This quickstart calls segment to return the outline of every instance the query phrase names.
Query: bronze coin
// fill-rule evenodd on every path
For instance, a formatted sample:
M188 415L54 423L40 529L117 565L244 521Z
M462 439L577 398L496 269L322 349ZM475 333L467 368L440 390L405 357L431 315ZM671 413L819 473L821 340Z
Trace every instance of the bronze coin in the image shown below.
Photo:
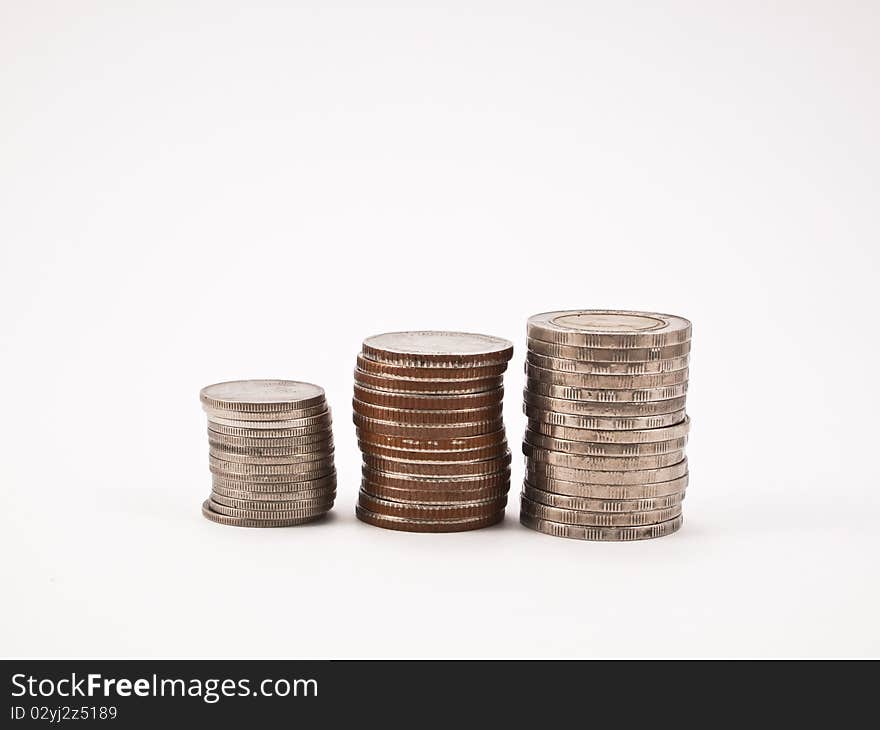
M505 484L494 486L471 489L463 489L447 488L445 484L441 486L435 486L422 489L411 489L383 486L371 482L363 478L361 485L361 491L375 497L401 502L432 503L456 503L492 499L507 495L509 491L509 479Z
M364 452L363 457L364 465L371 469L389 474L400 474L427 477L456 478L494 474L509 467L511 460L511 455L508 451L504 456L477 462L424 462L404 461L375 456Z
M378 515L357 505L356 510L356 515L359 520L377 527L400 531L428 533L458 532L484 528L496 524L504 519L505 510L499 510L496 514L484 517L466 519L432 520L418 520L410 518L394 517L386 515Z
M353 419L356 426L363 431L376 435L394 436L406 438L415 438L420 440L436 438L445 439L483 435L494 433L504 428L503 420L500 416L492 420L472 423L438 424L403 424L364 417L355 412Z
M508 497L504 496L491 499L467 503L449 504L425 504L400 502L374 497L361 491L358 502L362 508L379 515L384 515L423 520L467 519L472 518L489 517L506 507Z
M365 403L357 399L353 399L353 408L355 413L371 419L411 425L442 425L491 421L502 417L502 409L501 404L481 408L446 410L429 410L399 409L373 405Z
M500 388L490 391L468 394L418 394L396 393L372 389L355 384L354 389L354 396L357 401L377 406L406 410L427 410L436 411L469 410L494 406L499 406L503 401L504 389Z
M479 393L493 390L503 386L503 377L499 376L479 379L454 379L394 378L372 374L355 368L354 380L359 385L381 391L396 393L407 393L414 394L425 393L444 394L467 393Z

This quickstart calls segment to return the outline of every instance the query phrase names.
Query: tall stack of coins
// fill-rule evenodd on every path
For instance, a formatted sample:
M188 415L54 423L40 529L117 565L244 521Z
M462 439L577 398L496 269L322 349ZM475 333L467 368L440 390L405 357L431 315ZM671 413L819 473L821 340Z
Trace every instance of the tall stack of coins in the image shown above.
M282 527L300 524L321 517L332 508L336 492L336 474L334 466L331 415L323 389L314 384L285 380L248 380L219 383L205 387L199 392L202 405L207 415L213 492L202 506L202 513L208 519L221 524L245 527Z
M551 535L589 540L620 541L660 537L674 532L682 525L682 502L689 476L685 448L690 425L685 410L691 331L690 321L672 315L608 310L583 310L540 314L529 318L524 411L529 420L522 449L526 457L526 472L521 499L521 523L528 527Z
M379 527L412 532L451 532L481 528L502 521L510 482L510 456L502 417L503 375L514 350L508 340L477 334L430 331L383 334L366 339L357 360L353 404L355 425L363 459L362 482L356 514L360 520Z

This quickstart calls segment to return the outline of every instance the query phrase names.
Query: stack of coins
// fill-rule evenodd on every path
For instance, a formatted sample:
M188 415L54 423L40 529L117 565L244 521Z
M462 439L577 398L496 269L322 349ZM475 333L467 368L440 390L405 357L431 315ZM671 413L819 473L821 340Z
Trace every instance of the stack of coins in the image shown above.
M674 532L682 525L682 502L689 476L684 450L690 425L685 410L691 331L690 321L672 315L608 310L583 310L540 314L529 319L524 412L529 419L522 449L526 457L526 472L521 499L521 523L528 527L551 535L589 540L620 541L660 537Z
M367 338L357 359L353 404L355 425L363 459L362 482L356 514L360 520L376 526L411 532L455 532L486 527L502 520L510 484L510 456L502 417L503 375L514 350L510 341L478 334L430 331L390 333Z
M282 380L248 380L219 383L205 387L199 393L208 421L212 493L202 506L202 513L208 519L221 524L244 527L284 527L308 522L324 515L332 508L336 492L331 416L323 389L314 384Z

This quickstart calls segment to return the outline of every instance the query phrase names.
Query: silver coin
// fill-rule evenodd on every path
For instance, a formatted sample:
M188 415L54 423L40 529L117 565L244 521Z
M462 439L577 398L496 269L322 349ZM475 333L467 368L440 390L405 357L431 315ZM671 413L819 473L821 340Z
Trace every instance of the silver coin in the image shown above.
M621 375L584 373L561 371L544 368L526 361L524 368L525 373L528 379L558 386L604 390L615 390L630 389L641 390L679 385L687 383L689 370L687 367L669 372L655 373L640 375Z
M303 517L283 519L252 519L229 516L211 510L210 500L206 500L202 505L202 513L205 518L216 523L229 526L256 528L269 528L288 527L302 524L313 521L327 513L325 510L314 515Z
M224 489L255 493L275 494L285 492L301 492L331 488L336 489L336 473L334 469L328 474L317 477L311 477L307 475L288 475L253 478L237 476L212 475L212 487L216 492Z
M554 351L557 346L544 344L535 350L529 349L526 356L527 363L550 371L565 373L577 373L585 375L608 375L633 376L676 372L689 367L689 354L645 361L608 361L558 357L542 354L547 351Z
M487 365L504 363L510 360L513 350L512 342L504 339L480 334L443 331L409 331L389 333L369 337L363 341L363 356L373 360L395 364L423 367L437 366L442 367L459 364L470 365Z
M252 454L247 454L219 448L209 448L209 455L219 460L241 464L264 465L285 465L304 464L331 459L334 455L334 449L292 454L274 455L267 456Z
M245 464L222 460L209 455L209 465L211 472L220 475L240 475L250 479L261 477L284 477L291 478L291 475L310 475L314 478L325 475L333 469L333 458L328 458L307 462L300 464Z
M528 430L540 434L548 437L576 442L586 442L600 444L645 444L668 441L679 438L685 437L689 434L691 422L689 417L684 416L682 420L676 424L663 427L650 427L641 429L623 430L601 430L593 428L581 428L558 425L537 419L528 420Z
M564 427L568 429L609 430L615 431L657 429L673 426L682 422L686 415L684 408L670 413L648 416L618 417L606 417L561 413L546 410L531 406L525 402L523 411L530 420Z
M296 381L262 379L231 381L218 383L204 387L200 392L200 399L204 405L213 410L229 410L240 412L296 411L320 405L325 402L324 389L314 384Z
M681 505L649 511L626 513L610 513L581 511L552 507L535 502L522 495L521 500L521 513L531 517L564 524L603 527L629 527L653 525L677 518L682 514Z
M524 482L521 494L533 501L552 507L591 512L626 513L648 511L673 507L681 505L685 496L684 492L654 498L623 500L598 499L557 494L539 489Z
M251 500L243 500L226 496L212 491L210 499L212 503L220 504L233 509L249 511L264 512L270 513L268 516L275 512L317 509L323 508L328 509L332 506L336 495L332 492L318 498L283 501Z
M616 472L626 470L646 470L664 468L681 462L684 457L684 449L664 454L626 457L627 456L613 456L609 457L573 454L550 451L524 443L523 448L523 454L529 459L533 466L537 464L545 464L574 469Z
M635 403L658 402L682 398L687 394L687 383L648 389L597 389L551 384L528 378L526 384L526 389L531 393L542 396L566 400L611 403Z
M217 424L208 420L208 431L209 437L213 434L228 437L234 437L251 440L258 439L290 439L301 438L314 435L325 437L332 432L332 423L328 413L328 417L317 420L305 419L309 422L305 425L286 428L276 428L274 424L270 422L261 423L262 428L254 428Z
M644 403L609 403L597 401L578 401L542 396L525 390L523 396L525 405L560 414L567 414L589 416L622 417L641 417L663 415L684 409L686 404L686 398L682 397L659 401L655 401Z
M520 518L520 523L529 528L540 532L558 537L596 541L629 541L656 538L676 532L683 525L681 516L663 523L642 527L626 527L610 528L569 525L536 518L527 514L521 513Z
M333 445L332 430L327 429L322 431L301 436L258 438L222 434L208 430L209 444L231 449L252 449L256 452L280 453L284 450L288 450L292 453L299 449L308 450L320 448L325 444Z
M297 431L302 428L317 426L326 427L332 424L331 412L327 410L321 413L311 416L279 420L241 420L208 414L209 429L218 430L218 425L238 429L237 433L251 437L258 437L253 432L265 429L274 431ZM230 431L220 431L226 433Z
M323 416L329 412L326 402L315 406L295 410L256 412L251 411L245 412L234 411L229 409L215 409L203 404L203 410L211 421L219 423L231 422L235 424L267 423L274 427L294 421Z
M687 473L687 458L675 464L660 468L633 470L594 470L562 467L531 460L527 464L528 473L540 474L548 478L587 484L618 485L638 485L661 482L677 479Z
M682 477L665 482L659 482L647 484L621 485L593 484L555 479L543 474L527 471L525 481L530 486L551 493L565 496L607 500L634 500L658 498L680 493L686 490L689 479L687 473Z
M687 436L672 440L641 443L602 443L566 440L546 436L527 428L525 432L524 441L532 446L552 451L577 455L606 457L613 456L633 457L666 454L684 449L687 443Z
M307 489L296 491L264 492L235 489L230 489L214 484L212 488L213 495L219 495L226 498L252 502L292 502L301 500L322 499L336 494L336 487L335 482L326 487L318 489Z
M274 458L304 456L308 458L315 458L313 454L328 454L334 451L334 443L332 439L296 447L244 447L232 446L227 443L219 442L209 438L209 447L217 452L234 455L257 457L270 457Z
M208 506L212 512L231 517L254 520L269 520L302 519L315 517L325 513L332 508L332 502L317 507L292 509L282 511L248 510L238 509L224 505L209 499Z
M684 343L690 341L692 326L688 320L674 315L618 310L571 310L538 314L528 318L527 331L529 338L563 345L593 348L657 348Z

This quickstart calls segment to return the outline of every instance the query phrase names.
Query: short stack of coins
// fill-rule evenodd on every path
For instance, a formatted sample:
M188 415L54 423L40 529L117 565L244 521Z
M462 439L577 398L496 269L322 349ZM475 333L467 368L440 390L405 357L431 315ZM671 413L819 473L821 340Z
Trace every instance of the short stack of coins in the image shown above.
M521 524L550 535L587 540L622 541L660 537L677 531L682 523L682 503L689 478L685 448L690 425L685 408L692 323L680 317L663 314L607 310L578 310L540 314L529 318L524 410L528 420L523 446L527 466L521 499Z
M357 359L353 400L354 420L363 460L361 489L356 514L361 521L384 528L412 532L454 532L487 527L503 519L510 483L510 455L502 416L503 376L514 349L509 341L484 335L441 331L387 333L367 338Z
M312 521L326 514L333 506L336 490L331 414L322 388L314 384L283 380L247 380L218 383L200 390L200 400L207 415L212 489L210 497L202 504L202 513L209 520L226 525L245 527L286 527Z

